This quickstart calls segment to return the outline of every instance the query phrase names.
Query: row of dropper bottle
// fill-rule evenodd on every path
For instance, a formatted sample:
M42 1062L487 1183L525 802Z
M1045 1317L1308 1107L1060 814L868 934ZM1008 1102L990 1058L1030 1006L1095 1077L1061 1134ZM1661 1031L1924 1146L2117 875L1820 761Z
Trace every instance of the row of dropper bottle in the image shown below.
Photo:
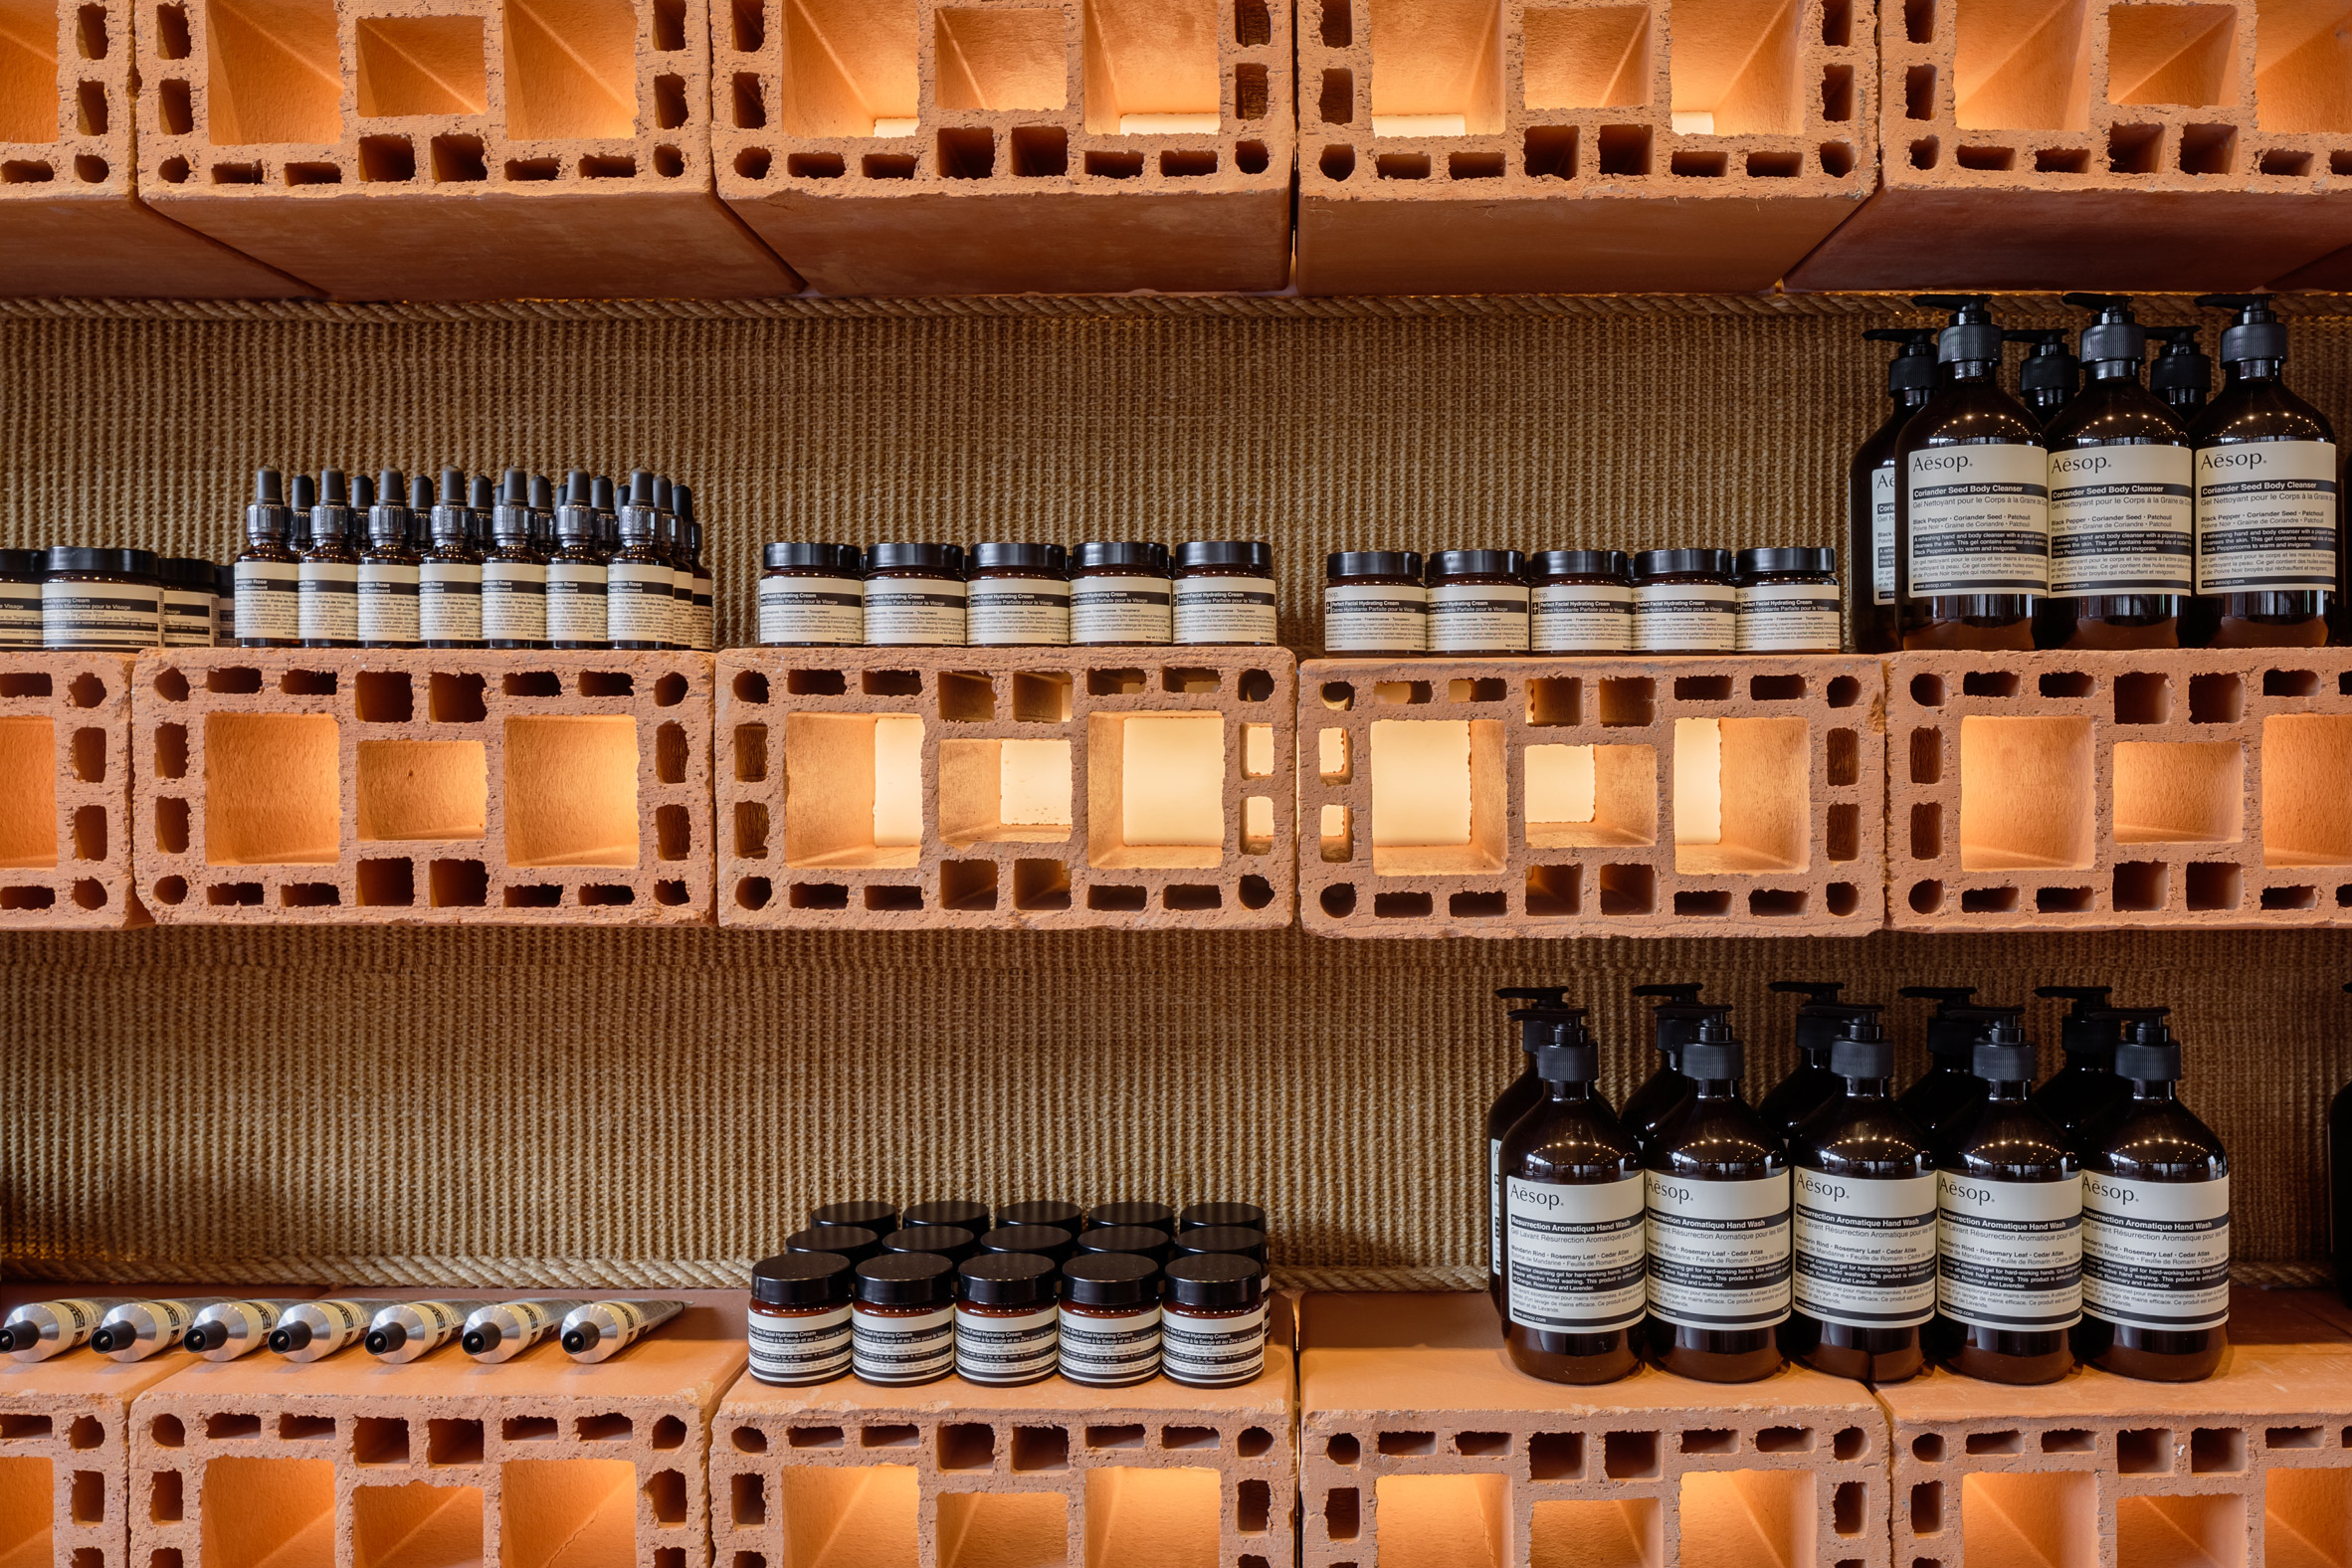
M2228 1160L2217 1138L2176 1098L2181 1057L2160 1009L2107 1009L2105 987L2045 987L2039 994L2073 1001L2064 1029L2066 1069L2040 1086L2019 1007L1972 1007L1972 988L1906 988L1938 1005L1929 1023L1930 1069L1896 1097L1892 1054L1875 1005L1838 1001L1839 982L1777 982L1772 989L1806 996L1795 1021L1801 1064L1752 1108L1739 1094L1745 1057L1723 1007L1697 1003L1698 985L1646 985L1662 1066L1614 1112L1596 1086L1598 1051L1562 988L1511 988L1528 1065L1489 1110L1491 1283L1514 1364L1545 1380L1592 1384L1627 1374L1642 1360L1706 1381L1752 1381L1794 1358L1826 1372L1880 1382L1910 1377L1935 1358L1962 1373L2009 1384L2053 1381L2081 1359L2141 1379L2192 1380L2212 1373L2227 1341Z

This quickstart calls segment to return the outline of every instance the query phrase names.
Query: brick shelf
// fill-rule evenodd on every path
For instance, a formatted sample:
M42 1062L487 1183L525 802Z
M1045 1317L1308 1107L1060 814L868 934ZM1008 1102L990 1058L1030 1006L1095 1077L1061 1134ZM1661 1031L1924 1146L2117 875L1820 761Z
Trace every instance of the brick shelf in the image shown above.
M2076 654L1901 654L1888 662L1888 914L1896 928L1921 930L2156 926L2352 925L2352 804L2343 787L2352 766L2352 651L2267 649Z
M704 924L710 917L709 787L710 656L695 653L413 652L212 649L142 654L135 679L134 856L142 898L164 923L312 921L581 924Z
M129 818L132 658L112 653L0 653L0 929L102 928L148 923L148 916L133 892Z
M1881 793L1883 742L1880 664L1871 658L1740 656L1719 658L1313 660L1300 667L1300 910L1308 930L1335 936L1496 936L1614 934L1860 934L1882 922Z
M719 657L716 760L720 922L730 925L848 928L1280 927L1290 923L1294 873L1294 659L1279 647L733 650Z

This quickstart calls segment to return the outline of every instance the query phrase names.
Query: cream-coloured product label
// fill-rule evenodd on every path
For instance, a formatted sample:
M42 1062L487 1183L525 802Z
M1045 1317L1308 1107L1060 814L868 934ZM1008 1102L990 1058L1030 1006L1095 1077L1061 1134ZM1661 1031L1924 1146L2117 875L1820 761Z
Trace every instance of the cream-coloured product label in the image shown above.
M866 581L864 614L865 640L868 646L961 646L966 640L966 584L955 579L923 577L897 578L874 577Z
M1419 584L1328 584L1324 589L1324 647L1329 651L1420 653L1430 647L1431 591Z
M299 581L299 631L304 642L356 643L359 638L358 588L360 567L355 563L317 562L302 563Z
M674 568L672 576L671 634L669 641L679 649L690 649L693 634L692 621L692 580L690 572Z
M1063 1375L1077 1382L1098 1384L1126 1383L1150 1376L1160 1365L1162 1329L1160 1308L1155 1305L1130 1313L1103 1315L1072 1311L1064 1311L1060 1329L1060 1366Z
M748 1316L749 1364L752 1375L763 1382L801 1385L838 1376L851 1369L853 1332L851 1308L847 1304L821 1311L780 1314L753 1309Z
M2333 442L2259 441L2203 448L2194 453L2197 592L2208 594L2332 590L2335 586L2340 523L2337 450Z
M161 646L161 593L157 585L127 582L50 581L42 585L44 642L55 649L131 650Z
M206 647L214 644L215 595L209 592L165 586L162 593L162 644L167 647Z
M476 645L483 640L483 569L480 564L427 560L421 564L419 606L421 636L427 644Z
M1173 628L1175 644L1272 645L1276 639L1276 597L1272 578L1196 575L1173 580Z
M1668 1323L1704 1329L1737 1330L1770 1327L1788 1317L1791 1303L1791 1188L1787 1171L1749 1179L1710 1180L1646 1172L1650 1252L1648 1293L1651 1311Z
M1505 1183L1509 1320L1531 1330L1561 1333L1602 1333L1633 1326L1643 1318L1648 1297L1647 1265L1646 1178L1640 1175L1592 1185L1545 1183L1510 1177Z
M484 641L542 643L547 640L547 566L537 562L493 560L483 563L481 612Z
M553 561L546 568L546 614L548 639L555 644L603 645L607 640L607 569L602 563Z
M1029 1382L1050 1372L1057 1366L1059 1310L1052 1306L1019 1315L991 1315L965 1308L957 1310L955 1363L958 1376L975 1383Z
M2082 1173L2081 1252L2082 1303L2085 1313L2116 1324L2166 1330L2194 1330L2221 1326L2229 1314L2230 1201L2228 1177L2196 1182L2157 1182L2086 1172Z
M1522 584L1439 584L1429 588L1429 646L1434 650L1450 653L1515 653L1528 651L1529 595Z
M2004 1330L2043 1331L2067 1328L2079 1320L2082 1297L2081 1186L2076 1176L2049 1182L2000 1181L1946 1171L1937 1174L1939 1222L1938 1307L1948 1316L1966 1324Z
M616 560L608 563L606 608L609 640L615 644L647 643L661 645L671 642L673 607L673 571L666 564Z
M1530 648L1541 653L1595 653L1628 652L1634 649L1634 591L1628 584L1604 582L1537 584L1530 591Z
M1896 483L1897 475L1894 459L1890 458L1873 469L1870 478L1870 523L1871 559L1870 602L1876 605L1892 605L1895 601Z
M375 648L415 646L420 640L420 572L416 564L362 562L358 575L358 630L362 645Z
M1167 645L1173 638L1172 595L1170 580L1141 575L1084 575L1072 579L1071 638L1075 646Z
M1635 647L1642 652L1735 652L1738 634L1738 600L1736 590L1727 583L1691 582L1641 583L1632 589Z
M975 578L969 583L966 612L966 642L972 646L1067 646L1071 635L1070 591L1068 582L1039 578Z
M235 634L238 641L292 641L299 638L298 582L299 568L295 563L259 560L239 560L233 564Z
M1764 582L1741 585L1737 590L1738 614L1737 647L1742 652L1838 652L1842 640L1840 604L1835 583Z
M924 1382L945 1374L952 1368L955 1355L955 1313L952 1306L921 1314L894 1315L867 1312L855 1313L853 1325L853 1369L860 1379L881 1384Z
M1487 1140L1489 1173L1488 1192L1489 1243L1489 1279L1500 1279L1504 1269L1500 1139L1491 1137Z
M692 599L689 617L689 636L686 645L691 652L714 652L715 626L715 610L711 595L705 591L698 591Z
M0 582L0 648L30 649L41 647L43 638L42 585L37 582Z
M856 646L864 641L864 585L856 580L834 577L766 575L758 583L758 638L763 646Z
M1912 453L1908 461L1909 587L1913 597L1995 594L2044 594L2049 580L2048 453L2040 446L1986 444L1932 448Z
M1937 1188L1933 1174L1894 1178L1858 1178L1799 1166L1794 1172L1793 1295L1795 1309L1822 1321L1857 1327L1908 1327L1926 1323L1934 1315L1937 1251Z
M215 646L233 646L235 638L235 595L232 587L231 592L217 596L215 613Z
M2187 594L2193 590L2193 455L2186 446L2118 445L2054 451L2049 457L2050 592L2056 596L2128 593Z
M1251 1309L1230 1315L1196 1316L1180 1308L1163 1310L1161 1365L1163 1373L1172 1379L1199 1386L1231 1386L1259 1377L1264 1367L1268 1306L1263 1299Z

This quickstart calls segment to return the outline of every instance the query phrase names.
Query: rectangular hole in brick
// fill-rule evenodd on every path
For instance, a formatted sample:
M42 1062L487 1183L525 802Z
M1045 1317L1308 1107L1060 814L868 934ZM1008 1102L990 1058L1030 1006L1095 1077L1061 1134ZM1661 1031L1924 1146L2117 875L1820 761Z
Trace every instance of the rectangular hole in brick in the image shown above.
M1332 1541L1353 1541L1359 1537L1361 1529L1360 1490L1355 1487L1334 1487L1325 1494L1323 1511L1325 1535Z
M1961 895L1961 908L1963 913L1976 914L2008 913L2018 909L2021 894L2014 886L1997 886L1985 888L1964 889Z
M104 730L94 727L80 727L75 730L71 746L71 764L77 781L85 783L102 783L106 773L106 743ZM45 733L51 721L44 719L15 721L39 724ZM181 743L184 748L184 729L181 733Z
M1757 1430L1755 1441L1757 1452L1771 1454L1812 1452L1817 1445L1815 1431L1807 1427L1768 1427Z
M1824 68L1820 93L1823 119L1831 121L1845 121L1855 118L1855 100L1853 67L1844 65L1833 65Z
M1087 719L1088 865L1097 869L1214 869L1223 863L1225 839L1226 721L1215 712L1096 712Z
M2121 1429L2115 1434L2118 1470L2124 1474L2170 1473L2174 1469L2174 1438L2170 1428Z
M1850 803L1829 805L1826 815L1825 857L1833 863L1851 862L1860 858L1860 806Z
M303 1415L290 1412L280 1415L276 1434L281 1441L330 1441L336 1432L336 1419L328 1416Z
M793 713L786 717L784 739L785 807L784 858L791 867L914 868L922 833L922 719L912 714L839 714Z
M1088 909L1109 912L1141 912L1148 904L1148 890L1141 885L1103 884L1098 883L1087 888L1085 903Z
M923 896L919 885L872 885L864 889L863 902L867 909L877 911L915 911L923 908Z
M406 1419L394 1418L360 1417L353 1421L353 1460L360 1466L403 1465L409 1464L410 1446L409 1424Z
M1266 1534L1270 1527L1272 1495L1270 1483L1263 1479L1251 1479L1240 1482L1236 1494L1236 1518L1238 1532L1245 1534Z
M729 1499L731 1522L737 1528L756 1528L764 1525L768 1519L764 1475L754 1472L733 1474L729 1480Z
M228 1441L259 1437L262 1433L262 1419L258 1414L243 1412L223 1412L210 1415L206 1418L204 1429L206 1439L214 1441Z
M1373 912L1376 918L1400 918L1413 919L1426 918L1434 911L1433 895L1425 891L1390 891L1374 893Z
M1057 1472L1069 1470L1070 1435L1067 1428L1059 1426L1024 1427L1019 1425L1013 1429L1009 1453L1010 1466L1014 1472Z
M296 1460L235 1457L207 1461L201 1482L202 1562L209 1568L327 1568L333 1560L335 1529L335 1465L329 1458ZM361 1538L374 1539L372 1528Z
M766 779L768 772L768 725L747 723L738 725L734 729L735 775L738 782L760 782Z
M1804 718L1676 718L1673 758L1674 869L1681 874L1703 876L1805 871L1809 865L1811 838L1810 725ZM1725 778L1739 779L1739 788L1724 790Z
M289 670L281 676L279 684L281 691L288 695L334 695L337 689L337 678L333 672L320 671Z
M1215 151L1203 149L1167 149L1159 154L1159 171L1163 178L1189 178L1213 175L1217 169L1218 155Z
M576 1439L583 1443L627 1442L634 1434L634 1422L627 1414L606 1413L575 1417L574 1430Z
M1795 701L1804 699L1809 684L1805 675L1759 675L1751 677L1748 684L1750 699L1756 701Z
M487 904L489 882L488 868L484 862L465 860L433 860L428 868L428 885L431 904L437 907L479 907Z
M264 892L263 884L257 882L217 882L206 887L207 904L216 907L245 906L258 906L263 902ZM46 901L37 906L47 907Z
M2092 726L2087 716L2019 717L1968 715L1960 723L1960 850L1963 871L2090 867L2094 836Z
M1672 688L1674 699L1678 701L1726 701L1731 699L1733 689L1732 679L1726 676L1702 676L1675 678Z
M182 1472L173 1470L151 1472L149 1484L148 1508L150 1520L159 1523L179 1522L184 1516L184 1486ZM48 1507L46 1476L44 1476L40 1502L45 1514ZM44 1461L43 1470L48 1470Z
M1683 1564L1749 1561L1795 1562L1810 1554L1816 1514L1816 1476L1804 1470L1685 1471L1679 1489Z
M1834 1532L1842 1537L1855 1537L1863 1534L1867 1526L1866 1504L1868 1497L1868 1487L1862 1481L1845 1481L1837 1484L1833 1494L1832 1517Z
M1506 683L1497 677L1476 679L1458 679L1448 682L1448 700L1455 702L1484 703L1501 701L1505 698Z
M329 882L297 882L283 884L280 890L280 906L292 908L337 906L340 902L340 891L336 884Z
M1578 171L1577 155L1578 133L1574 125L1561 126L1530 126L1525 130L1523 144L1523 165L1525 173L1532 177L1574 179Z
M1910 1489L1910 1528L1914 1534L1923 1536L1938 1534L1943 1528L1943 1484L1938 1481L1913 1483Z
M509 884L502 889L502 905L508 908L555 908L561 906L563 889L560 884L542 883L538 884Z
M1603 1470L1608 1477L1621 1479L1655 1477L1661 1473L1658 1433L1649 1431L1607 1432L1603 1442Z
M1904 80L1905 118L1916 120L1932 120L1936 118L1936 68L1931 64L1917 64L1906 69Z
M1146 689L1146 676L1142 670L1129 668L1094 668L1086 671L1086 686L1090 696L1138 695Z
M1499 720L1382 720L1370 724L1371 834L1374 870L1378 875L1473 875L1501 870L1505 857L1504 826L1506 782L1503 767L1503 726Z
M688 858L691 842L690 826L687 808L683 805L664 805L655 809L656 854L658 859L664 861L682 861Z
M2271 669L2263 675L2262 695L2274 697L2308 697L2318 694L2320 685L2317 673L2307 670Z
M1213 884L1172 884L1163 889L1161 902L1163 907L1172 911L1195 911L1212 910L1222 906L1223 898L1220 888Z
M1656 843L1657 775L1655 748L1648 745L1587 745L1535 744L1522 748L1524 835L1529 848L1648 846Z
M481 1421L468 1419L434 1419L427 1422L427 1462L432 1465L451 1466L480 1464L484 1456L484 1428Z
M1910 733L1908 766L1910 781L1919 784L1939 783L1942 776L1942 736L1940 730L1923 726L1912 729Z
M583 906L608 905L628 905L635 901L636 893L634 888L626 884L584 884L577 890L577 902Z
M742 859L765 859L768 851L769 815L767 805L759 802L738 802L734 809L735 854Z
M786 1429L787 1446L792 1449L841 1449L845 1447L845 1430L839 1426L793 1426ZM890 1445L866 1442L863 1447L882 1447Z
M2079 148L2045 148L2036 150L2034 157L2034 170L2038 173L2081 174L2089 171L2089 152Z
M1954 148L1955 161L1961 168L1984 171L2006 171L2014 167L2016 159L2016 149L2005 146L1974 146L1965 144Z
M2186 908L2191 911L2228 911L2237 909L2242 902L2244 876L2241 867L2226 863L2190 863L2185 876Z
M518 671L505 674L501 680L505 696L524 698L555 698L563 695L563 683L561 677L553 671Z
M2318 888L2308 885L2292 885L2262 888L2259 897L2259 907L2264 910L2309 910L2319 907Z
M1809 906L1809 895L1806 890L1799 888L1776 889L1758 888L1750 891L1747 900L1747 911L1751 917L1766 918L1791 918L1803 915Z
M71 819L71 829L76 859L87 862L101 862L107 857L108 825L107 807L100 805L89 805L78 808Z
M1581 911L1581 868L1573 864L1559 866L1532 866L1527 869L1525 891L1525 911L1530 917L1572 917Z
M647 1479L643 1488L657 1525L678 1525L686 1522L688 1492L686 1477L682 1471L671 1470L658 1470Z
M2111 881L2111 904L2116 910L2138 912L2157 911L2167 907L2170 868L2166 862L2121 862L2114 865Z
M1730 914L1733 906L1733 893L1727 889L1692 889L1676 891L1673 896L1673 911L1677 916L1700 918L1724 917Z
M1684 1454L1715 1455L1734 1453L1738 1447L1738 1433L1729 1429L1695 1429L1682 1432L1679 1438L1680 1452Z
M2109 127L2107 156L2109 172L2117 174L2152 174L2158 172L2163 132L2163 126L2155 124L2116 124Z
M1433 687L1429 682L1379 682L1374 685L1373 700L1380 705L1413 705L1426 704L1432 700Z
M1449 894L1448 909L1450 915L1457 918L1500 917L1508 913L1508 897L1506 892L1498 889L1482 891L1457 891Z
M1145 1446L1146 1434L1142 1425L1089 1425L1084 1430L1084 1446L1090 1451L1140 1450Z
M1477 1552L1474 1543L1494 1540L1507 1530L1511 1511L1508 1477L1501 1474L1406 1474L1383 1475L1376 1484L1373 1518L1373 1555L1380 1564L1449 1563L1467 1565L1506 1561L1499 1544L1491 1549L1492 1557ZM1531 1554L1537 1564L1576 1560L1558 1554L1554 1543L1539 1536Z
M2324 1428L2301 1425L2301 1427L2273 1427L2265 1429L2264 1442L2266 1449L2315 1450L2326 1447Z
M2010 1455L2026 1453L2024 1433L2016 1430L1997 1430L1972 1432L1965 1436L1964 1451L1971 1455Z
M1552 1565L1591 1565L1595 1568L1648 1568L1671 1560L1663 1550L1664 1501L1656 1496L1597 1499L1550 1498L1533 1502L1529 1512L1530 1563ZM1758 1554L1703 1559L1687 1552L1679 1560L1683 1564L1782 1561L1799 1560L1775 1556L1769 1546L1757 1547ZM1461 1524L1476 1528L1466 1516Z
M56 785L55 722L47 717L25 715L0 718L0 869L51 869L59 863ZM185 806L182 802L179 829L180 845L185 850Z
M2078 699L2089 696L2095 687L2095 677L2086 672L2076 671L2053 671L2040 674L2037 684L2040 694L2046 698L2058 699Z
M2190 1447L2190 1470L2194 1473L2240 1473L2247 1470L2247 1443L2244 1428L2226 1427L2192 1429Z
M2096 1449L2096 1435L2084 1429L2052 1429L2041 1434L2040 1445L2042 1452L2057 1454L2070 1453L2081 1454L2094 1453Z
M2120 845L2167 843L2233 843L2240 840L2244 793L2244 749L2236 741L2159 743L2117 741L2112 748L2113 840Z
M2037 912L2044 913L2085 913L2095 909L2095 891L2089 886L2070 885L2066 886L2044 886L2037 888L2035 898Z

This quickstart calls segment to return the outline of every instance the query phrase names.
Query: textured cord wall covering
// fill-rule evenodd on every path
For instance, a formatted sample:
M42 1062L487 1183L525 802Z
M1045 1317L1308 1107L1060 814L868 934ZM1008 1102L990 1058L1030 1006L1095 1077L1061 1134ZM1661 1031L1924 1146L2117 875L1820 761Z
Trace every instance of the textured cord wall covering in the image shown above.
M719 931L160 930L0 937L0 1269L19 1276L577 1284L731 1282L815 1202L843 1196L1253 1197L1274 1209L1284 1274L1303 1283L1472 1283L1483 1253L1482 1110L1514 1060L1493 986L1561 979L1595 1003L1613 1095L1649 1070L1631 984L1696 978L1737 1007L1760 1083L1786 1070L1789 1000L1766 995L1771 978L1844 978L1868 999L1907 983L1976 983L2009 1000L2044 982L2110 982L2124 1002L2172 1004L2192 1073L2183 1092L2234 1149L2238 1257L2293 1278L2325 1250L2319 1119L2352 1065L2352 939L2340 933L1459 943L1322 942L1299 933L820 937ZM695 484L730 642L746 636L755 545L765 539L1267 536L1278 549L1289 643L1314 645L1317 565L1327 548L1837 542L1850 450L1882 413L1882 355L1859 330L1897 319L1883 298L1595 300L994 300L446 307L0 302L0 544L120 543L225 555L254 466L662 466ZM2352 422L2352 322L2335 301L2299 302L2289 379L2342 425ZM1905 1074L1918 1067L1916 1004L1901 1005ZM2018 322L2064 318L2042 298L2004 308ZM2037 1006L2035 1030L2055 1066L2056 1012ZM2167 298L2146 319L2199 314Z

